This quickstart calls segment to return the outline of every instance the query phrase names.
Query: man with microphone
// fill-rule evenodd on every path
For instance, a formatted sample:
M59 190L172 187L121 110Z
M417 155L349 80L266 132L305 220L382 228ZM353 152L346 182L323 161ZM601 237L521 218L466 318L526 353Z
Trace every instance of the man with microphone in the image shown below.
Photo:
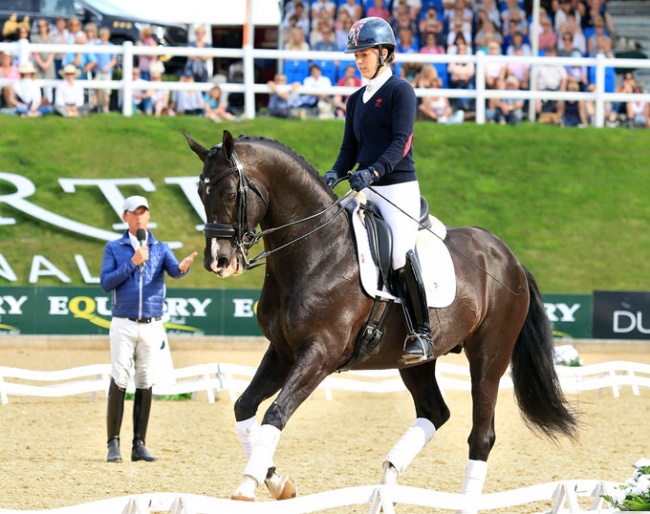
M108 395L107 418L108 462L121 462L120 443L120 431L124 407L124 396L131 377L131 370L134 365L135 397L133 411L133 434L131 460L151 462L157 460L147 450L145 442L152 399L152 392L158 358L167 341L162 320L165 291L165 271L173 278L181 278L187 274L197 252L193 252L179 263L168 245L157 240L147 229L150 217L149 205L146 198L137 195L129 197L124 201L122 219L128 224L128 229L121 238L106 244L104 252L100 276L101 287L112 295L112 317L110 329L111 379Z

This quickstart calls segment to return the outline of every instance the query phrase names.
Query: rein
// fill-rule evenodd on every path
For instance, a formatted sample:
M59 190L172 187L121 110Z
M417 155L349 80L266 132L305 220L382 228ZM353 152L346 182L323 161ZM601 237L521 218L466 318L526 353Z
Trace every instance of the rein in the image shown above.
M340 204L355 192L350 191L332 204L312 215L283 225L258 232L249 229L248 206L248 191L249 187L257 194L268 208L268 203L255 184L246 174L240 159L233 148L231 159L232 167L225 170L211 178L204 177L203 172L199 177L202 184L206 187L210 187L232 173L237 173L239 184L238 207L238 223L236 227L232 225L215 223L205 223L203 231L203 236L210 239L217 238L234 239L237 247L244 259L245 270L253 269L263 264L262 260L275 253L309 236L328 225L345 210ZM339 207L335 213L315 228L300 236L272 250L265 250L248 261L248 253L251 248L266 236L277 231L291 227L311 220L321 216L335 207Z

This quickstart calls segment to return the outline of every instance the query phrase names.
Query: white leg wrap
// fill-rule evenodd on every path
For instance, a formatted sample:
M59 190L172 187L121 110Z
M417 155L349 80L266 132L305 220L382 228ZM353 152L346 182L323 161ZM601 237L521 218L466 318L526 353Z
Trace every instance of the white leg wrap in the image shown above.
M256 481L258 485L263 483L267 475L268 469L273 466L273 459L275 451L281 435L281 431L272 425L262 425L259 429L258 435L254 443L253 449L247 465L244 471L244 475L248 475Z
M474 460L468 460L464 481L462 489L462 494L473 495L480 495L482 492L486 478L487 472L487 462Z
M389 452L385 460L391 464L396 469L399 474L402 474L415 457L429 442L433 437L436 431L435 427L428 419L422 418L417 418L415 422L411 425Z
M242 421L236 422L236 429L237 435L246 455L247 459L250 459L255 441L258 435L260 427L255 416L250 418Z

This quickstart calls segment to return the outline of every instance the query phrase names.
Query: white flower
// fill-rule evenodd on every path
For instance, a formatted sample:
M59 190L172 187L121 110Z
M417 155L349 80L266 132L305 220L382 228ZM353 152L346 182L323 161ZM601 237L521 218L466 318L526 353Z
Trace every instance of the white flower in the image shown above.
M641 495L648 492L650 489L650 479L647 475L643 475L639 477L635 485L631 489L631 493L637 495Z
M635 468L640 469L644 467L650 467L650 459L646 458L641 458L643 459L638 460L634 465Z

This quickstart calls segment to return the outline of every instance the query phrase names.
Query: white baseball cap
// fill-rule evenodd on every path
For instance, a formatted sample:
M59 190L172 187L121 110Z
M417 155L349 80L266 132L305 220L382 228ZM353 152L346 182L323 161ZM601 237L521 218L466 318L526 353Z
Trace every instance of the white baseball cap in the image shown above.
M144 207L150 211L147 199L142 196L134 195L126 198L123 204L123 211L125 212L127 211L132 212L136 211L140 206Z

